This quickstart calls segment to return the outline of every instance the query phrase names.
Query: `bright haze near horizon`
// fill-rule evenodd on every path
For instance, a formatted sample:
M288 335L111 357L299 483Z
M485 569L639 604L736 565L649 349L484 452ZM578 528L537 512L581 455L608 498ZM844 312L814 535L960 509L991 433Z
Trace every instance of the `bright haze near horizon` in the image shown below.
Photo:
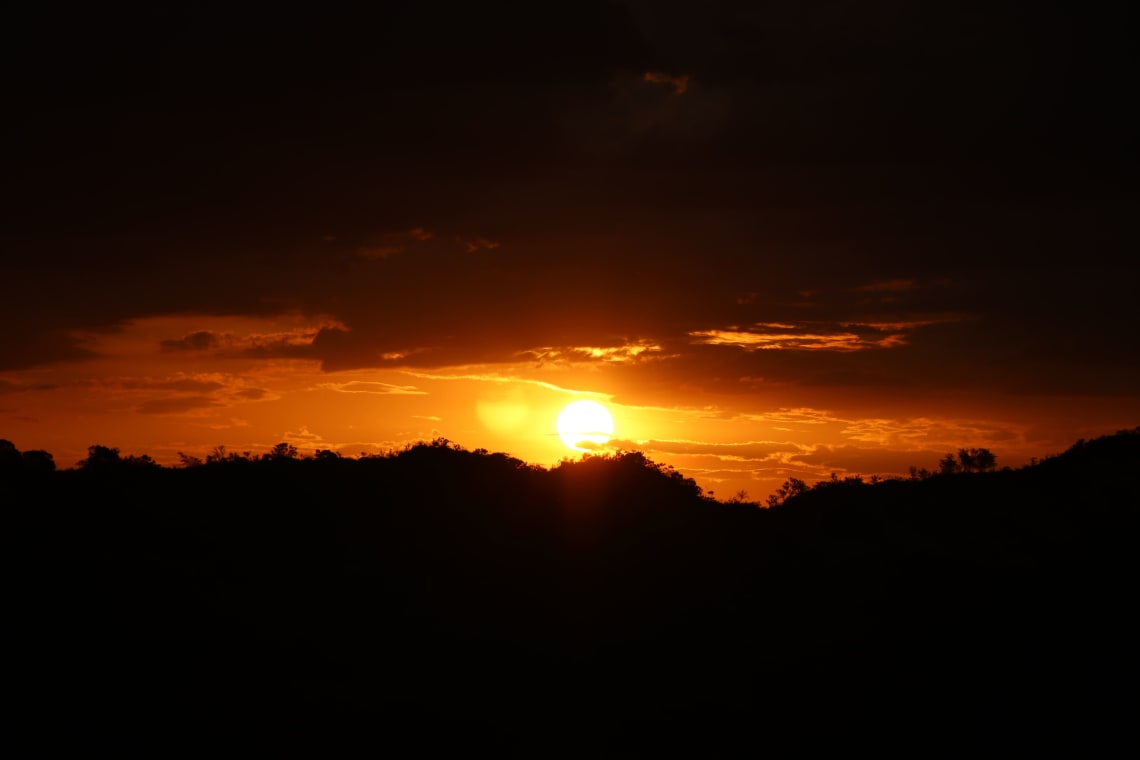
M1137 120L1128 95L1136 72L1135 11L1018 3L706 3L629 1L540 4L383 3L362 11L325 3L304 13L212 5L24 9L12 18L6 58L8 167L0 351L0 434L23 450L45 448L66 468L99 443L168 463L213 449L262 452L281 441L358 456L438 437L548 465L572 455L555 428L560 411L575 399L599 400L614 416L614 435L598 450L639 449L724 498L742 489L758 500L788 478L902 474L961 447L987 447L1012 466L1140 421L1140 340L1137 336Z

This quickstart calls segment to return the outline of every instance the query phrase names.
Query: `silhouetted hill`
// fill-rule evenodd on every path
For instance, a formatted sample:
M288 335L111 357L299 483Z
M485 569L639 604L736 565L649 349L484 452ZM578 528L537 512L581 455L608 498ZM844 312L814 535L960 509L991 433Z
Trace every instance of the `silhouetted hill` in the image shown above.
M1140 442L1140 429L1086 442L1029 468L875 483L819 483L772 509L712 501L689 479L636 453L591 457L545 470L501 454L466 451L440 440L388 456L345 460L329 453L304 459L285 449L263 459L217 455L209 462L168 469L97 446L79 469L54 471L4 450L2 490L14 548L23 701L30 717L60 726L246 728L287 718L296 726L331 720L372 725L389 737L415 738L423 748L490 745L531 755L634 755L686 745L706 751L734 739L766 746L790 737L805 747L828 736L862 737L923 752L985 740L1039 746L1087 732L1085 748L1122 735L1131 721L1118 692L1136 676L1134 605Z

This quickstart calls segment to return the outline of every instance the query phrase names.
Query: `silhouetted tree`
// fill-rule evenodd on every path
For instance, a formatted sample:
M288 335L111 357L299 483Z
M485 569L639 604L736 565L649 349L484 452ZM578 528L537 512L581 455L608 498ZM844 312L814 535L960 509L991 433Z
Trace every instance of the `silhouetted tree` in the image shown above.
M93 445L88 447L88 457L78 463L78 466L83 469L91 470L109 467L118 465L122 463L122 459L118 448L108 447L100 445Z
M188 455L180 451L177 453L182 467L195 467L203 465L203 460L199 457Z
M39 475L49 474L55 471L56 465L52 454L44 450L30 450L22 453L22 461L25 471L30 474Z
M282 442L275 445L266 456L265 458L271 460L290 460L297 459L299 455L297 448L293 445L286 442Z
M996 456L986 448L971 449L971 454L978 472L984 472L996 470Z
M11 441L4 439L0 439L0 473L5 472L18 470L22 465L21 455L17 448Z
M959 473L971 473L990 472L996 470L996 457L989 449L972 447L970 448L960 448L956 454L949 453L939 461L939 473L945 475ZM911 471L912 478L916 477L917 471L912 466Z
M733 504L743 504L750 503L749 496L745 489L739 489L733 496L728 499L728 503Z
M985 472L994 470L996 466L996 456L986 448L959 448L957 455L957 471L964 472Z
M248 462L251 458L251 453L247 451L240 454L233 452L227 452L225 445L220 445L213 448L211 453L206 456L206 463L211 464L241 462Z
M41 475L53 473L56 467L53 457L49 452L41 450L32 450L20 452L12 442L5 439L0 439L0 474L17 475L21 474L30 475Z
M798 478L791 477L779 487L776 492L768 497L767 502L768 507L775 507L785 503L792 498L798 495L805 493L810 490L806 482Z

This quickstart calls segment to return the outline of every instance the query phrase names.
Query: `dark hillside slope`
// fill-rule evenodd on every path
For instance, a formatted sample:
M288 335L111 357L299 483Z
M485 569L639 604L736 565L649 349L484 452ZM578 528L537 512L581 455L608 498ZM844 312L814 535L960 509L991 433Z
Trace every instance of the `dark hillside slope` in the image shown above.
M1134 621L1140 434L1134 431L1082 444L1034 467L1014 471L937 476L923 481L820 485L772 510L709 501L692 482L636 453L563 464L549 472L500 455L425 444L388 458L225 461L180 469L118 464L59 473L6 474L3 485L19 573L25 705L36 718L110 725L133 721L210 726L280 718L361 720L440 741L491 741L554 750L589 741L637 739L642 747L754 734L815 736L850 731L894 741L902 723L949 741L992 732L1023 744L1094 727L1099 738L1122 732L1127 724L1116 690L1136 677Z

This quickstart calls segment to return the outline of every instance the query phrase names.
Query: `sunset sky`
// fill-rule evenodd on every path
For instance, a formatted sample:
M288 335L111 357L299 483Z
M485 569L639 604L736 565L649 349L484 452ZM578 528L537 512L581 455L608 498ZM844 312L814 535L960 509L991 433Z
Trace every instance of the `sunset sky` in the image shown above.
M611 448L640 450L726 498L741 489L760 500L787 478L902 474L963 446L986 446L1013 467L1086 438L1140 425L1140 370L1135 11L1046 2L576 2L312 4L306 12L225 4L45 7L12 17L6 47L6 193L0 309L0 436L72 467L94 443L176 464L178 451L202 457L216 445L260 454L279 441L356 456L439 437L548 466L569 455L554 426L561 408L577 398L602 401L616 420Z

